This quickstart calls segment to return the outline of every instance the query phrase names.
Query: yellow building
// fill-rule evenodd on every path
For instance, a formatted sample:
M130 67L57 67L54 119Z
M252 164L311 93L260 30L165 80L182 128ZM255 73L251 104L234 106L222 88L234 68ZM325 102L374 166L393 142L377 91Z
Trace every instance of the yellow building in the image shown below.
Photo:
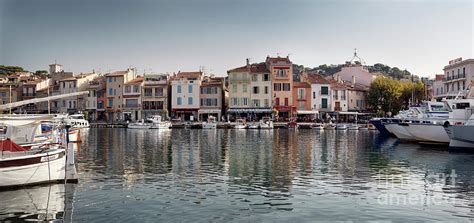
M293 96L292 92L293 86L293 74L292 63L288 57L271 57L267 56L266 61L267 67L270 72L273 88L273 108L278 111L278 118L283 119L287 118L292 115L295 110L293 103Z

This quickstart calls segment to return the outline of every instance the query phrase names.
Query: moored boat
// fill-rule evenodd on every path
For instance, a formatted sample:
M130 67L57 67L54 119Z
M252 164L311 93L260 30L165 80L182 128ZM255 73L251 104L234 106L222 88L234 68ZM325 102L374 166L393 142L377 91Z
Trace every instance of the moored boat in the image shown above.
M205 129L215 129L217 128L217 124L216 119L214 116L209 116L207 122L203 122L202 124L202 128Z
M320 130L324 130L324 125L320 123L317 123L312 125L311 126L312 129Z
M237 118L236 123L234 126L235 129L243 129L247 128L247 125L243 119L238 119Z
M261 121L260 119L259 126L259 128L262 129L273 129L274 127L273 121L272 121L270 117L263 117Z
M471 115L470 119L464 125L460 125L446 126L446 130L448 134L450 137L450 141L449 146L452 148L473 149L474 149L474 115Z
M127 126L128 129L149 129L151 128L151 124L149 123L144 122L144 120L140 120L142 121L138 121L134 123L129 123Z
M172 126L171 122L167 121L163 121L162 116L158 115L154 115L147 118L147 120L151 125L150 129L168 129L172 127Z
M347 125L343 124L336 124L336 125L335 129L338 130L347 130Z

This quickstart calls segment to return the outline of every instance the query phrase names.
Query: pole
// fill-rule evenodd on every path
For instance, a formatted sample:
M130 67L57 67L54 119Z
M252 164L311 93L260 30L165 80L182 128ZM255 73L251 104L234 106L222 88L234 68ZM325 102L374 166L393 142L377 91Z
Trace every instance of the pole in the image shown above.
M50 100L48 100L47 104L48 102L48 114L50 114ZM48 98L50 95L49 88L49 84L48 82L47 90Z
M12 102L12 88L10 84L9 89L9 101L11 105ZM12 113L12 108L10 105L9 111L10 117Z

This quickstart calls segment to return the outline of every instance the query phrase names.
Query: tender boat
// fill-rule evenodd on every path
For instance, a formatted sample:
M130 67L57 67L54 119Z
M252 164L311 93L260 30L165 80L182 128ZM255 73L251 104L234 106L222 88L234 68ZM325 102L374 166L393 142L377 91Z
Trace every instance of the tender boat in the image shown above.
M259 128L262 129L273 129L274 127L273 121L272 121L270 117L263 117L262 121L261 119L259 123Z
M236 123L234 126L235 129L243 129L247 128L247 125L243 119L238 119L237 118Z
M141 121L133 123L128 124L127 127L127 128L132 129L150 129L152 125L151 123L147 123L142 119Z
M370 130L377 130L377 129L373 124L369 123L368 125L367 123L367 129Z
M209 116L209 117L207 121L208 122L203 122L202 124L202 128L205 129L215 129L217 128L217 124L216 119L214 116Z
M151 123L151 129L168 129L172 127L172 126L171 122L162 120L162 116L158 115L153 115L155 116L149 116L151 117L147 118L147 121Z
M337 130L347 130L347 126L344 124L337 124L335 128Z

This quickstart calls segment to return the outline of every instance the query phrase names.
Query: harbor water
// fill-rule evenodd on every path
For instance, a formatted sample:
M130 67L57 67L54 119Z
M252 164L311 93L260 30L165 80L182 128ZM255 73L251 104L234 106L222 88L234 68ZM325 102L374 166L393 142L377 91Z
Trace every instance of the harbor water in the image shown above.
M232 221L267 222L346 221L365 221L380 220L401 222L434 220L470 222L474 221L474 154L448 152L445 148L401 142L393 138L383 138L375 131L318 131L310 129L289 130L285 129L263 130L203 129L136 130L126 129L89 129L82 132L82 143L72 145L76 152L76 163L80 182L76 185L38 186L24 189L0 192L0 221L13 221L29 219L61 219L77 222L187 222Z

